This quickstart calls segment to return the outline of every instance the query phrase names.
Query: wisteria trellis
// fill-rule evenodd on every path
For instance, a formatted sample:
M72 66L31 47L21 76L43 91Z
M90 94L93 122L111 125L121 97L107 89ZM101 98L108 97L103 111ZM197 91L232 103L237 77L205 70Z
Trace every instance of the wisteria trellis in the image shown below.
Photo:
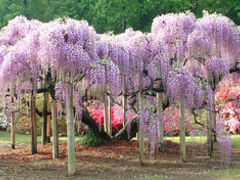
M1 89L8 91L14 89L19 96L24 92L36 91L41 85L39 82L50 70L52 79L56 81L55 98L66 108L66 102L70 103L68 98L71 93L76 110L76 118L81 118L82 97L87 89L94 90L99 99L104 89L104 85L106 81L106 88L113 98L118 99L124 88L129 99L128 109L138 109L135 104L130 103L131 97L141 90L143 94L145 105L138 114L144 134L152 138L154 143L158 142L159 119L163 119L163 115L153 116L147 105L152 100L147 96L161 91L169 100L171 104L180 104L185 108L193 108L198 109L207 107L209 114L209 130L216 128L213 124L215 103L213 92L217 82L232 68L234 68L240 56L240 29L228 18L218 14L209 14L205 12L203 18L197 19L193 13L168 14L159 16L154 19L151 33L143 33L129 28L123 34L113 35L111 33L99 34L85 21L79 21L68 18L55 20L48 23L44 23L34 20L29 20L22 16L17 17L9 22L9 24L0 31L0 75ZM142 88L140 82L138 77L142 77ZM155 84L161 83L160 87ZM104 76L106 70L107 76Z

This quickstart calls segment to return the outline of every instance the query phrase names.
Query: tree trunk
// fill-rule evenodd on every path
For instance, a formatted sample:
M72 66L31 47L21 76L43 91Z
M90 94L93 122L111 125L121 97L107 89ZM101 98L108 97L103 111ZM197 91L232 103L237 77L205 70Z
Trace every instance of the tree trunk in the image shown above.
M114 139L121 140L130 140L134 137L135 137L137 132L138 132L139 129L137 123L137 119L135 116L131 121L126 124L116 135L115 133ZM127 129L130 129L130 133L128 136L128 132Z
M158 151L160 152L164 152L164 125L162 117L160 120L160 125L158 135ZM162 97L162 93L158 92L156 96L157 96L157 112L158 116L159 114L163 114L163 108Z
M140 119L139 121L139 159L141 164L144 164L144 143L143 134L141 126L142 126L141 123ZM143 85L142 75L140 72L139 77L139 84L140 92L138 93L139 105L139 109L140 111L143 110L143 91L142 93Z
M37 141L36 126L36 111L35 98L35 94L36 93L32 92L31 97L31 103L30 101L31 105L31 126L32 142L31 146L32 152L32 154L36 154L37 152Z
M185 137L185 123L184 125L185 119L185 109L182 99L180 102L180 153L181 159L183 162L186 161L186 152Z
M76 163L75 146L75 142L74 125L74 121L73 104L73 93L72 84L68 83L70 84L67 84L66 101L67 120L67 127L68 145L68 175L74 175L76 171Z
M107 95L105 91L104 94L104 131L107 132L108 132L108 110Z
M112 100L110 96L108 96L108 108L109 112L108 116L109 114L108 123L108 134L111 138L112 134L112 110L111 112L112 106Z
M11 148L14 149L15 149L15 112L14 109L11 113L11 125L12 123L11 132ZM11 97L11 101L13 104L14 100L14 97Z
M41 144L43 145L47 144L47 104L48 106L47 102L48 104L47 99L47 92L44 92L43 97L43 110L42 125L42 131Z
M58 127L57 117L57 113L56 100L52 100L51 104L51 108L52 122L52 133L53 137L52 142L52 153L53 159L54 159L58 158L59 154L58 147L58 131L57 127Z
M136 134L139 130L139 128L137 122L137 118L135 117L133 118L132 118L130 122L128 122L114 137L115 139L122 140L131 140L134 136L135 138ZM169 105L169 101L163 101L163 111L167 108L168 108L170 104ZM128 136L128 132L127 129L130 129L130 133ZM138 110L138 105L137 108Z
M85 107L83 107L82 112L82 122L88 126L92 131L94 135L100 138L106 142L106 141L110 141L111 139L109 135L104 131L99 130L99 126L93 119L90 115Z

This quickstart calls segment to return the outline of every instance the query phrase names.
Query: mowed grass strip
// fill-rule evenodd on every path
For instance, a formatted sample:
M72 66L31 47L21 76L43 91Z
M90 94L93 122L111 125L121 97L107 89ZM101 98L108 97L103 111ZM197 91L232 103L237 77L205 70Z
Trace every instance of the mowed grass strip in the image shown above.
M31 135L16 134L16 143L19 144L30 144L31 142ZM0 144L7 144L11 143L11 135L9 132L1 131L0 132ZM232 147L240 149L240 135L233 135L231 136L232 140ZM192 138L192 142L197 143L206 143L207 139L206 140L206 136L197 136ZM165 140L169 140L178 143L180 142L180 138L177 136L175 137L165 137ZM59 141L61 142L65 142L67 141L67 137L59 137ZM191 138L190 136L186 136L186 143L191 143ZM76 136L76 142L77 142L81 141L82 137ZM38 136L37 139L38 142L41 142L41 136Z

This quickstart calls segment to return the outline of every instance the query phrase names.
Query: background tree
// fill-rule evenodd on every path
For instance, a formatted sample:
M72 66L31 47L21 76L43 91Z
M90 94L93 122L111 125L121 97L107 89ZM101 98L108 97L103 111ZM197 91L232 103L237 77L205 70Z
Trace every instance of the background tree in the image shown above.
M145 32L149 32L153 18L159 15L169 13L176 13L188 11L188 10L192 12L199 18L203 16L202 11L205 9L211 13L215 12L220 13L229 17L237 24L240 24L240 5L238 0L225 1L223 0L149 0L116 0L112 1L104 0L30 0L0 0L0 28L7 25L8 21L19 15L23 15L30 19L36 19L45 22L58 18L66 17L67 16L76 19L84 19L94 26L97 32L100 33L111 31L118 33L124 32L127 27L131 27L135 30L140 30Z

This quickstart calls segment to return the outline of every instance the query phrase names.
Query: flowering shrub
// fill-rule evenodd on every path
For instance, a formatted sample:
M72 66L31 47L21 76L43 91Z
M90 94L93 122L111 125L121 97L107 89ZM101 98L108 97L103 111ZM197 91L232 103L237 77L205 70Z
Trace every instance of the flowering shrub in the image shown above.
M111 109L112 117L111 115L112 121L112 132L114 133L118 132L121 128L123 123L123 112L122 108L120 108L116 106L112 107ZM91 114L96 123L99 123L97 124L101 125L102 130L104 127L104 107L102 106L101 105L100 109L93 109L92 113Z
M104 128L104 107L102 103L102 102L96 100L91 102L89 101L88 103L86 102L83 103L92 117L98 125L100 125L103 130ZM123 125L123 109L122 107L115 104L111 109L111 111L112 117L111 115L112 121L112 133L114 134L118 132L122 127ZM127 112L127 118L128 120L133 118L135 115L135 114Z
M0 129L7 129L10 125L11 127L11 124L8 120L5 114L1 113L0 114Z
M166 135L177 135L180 129L179 120L180 122L179 109L177 107L173 106L168 108L167 108L164 113L164 117L165 131ZM186 133L188 133L190 132L191 122L192 117L189 112L186 112L185 119L185 123Z
M238 99L240 90L240 75L236 73L235 73L231 75L228 75L224 78L222 82L220 82L215 93L217 104L216 108L219 113L217 117L217 120L223 119L224 121L226 131L227 130L231 133L236 134L240 132L240 123L239 119L240 115L240 111L239 100L235 100L233 99Z

